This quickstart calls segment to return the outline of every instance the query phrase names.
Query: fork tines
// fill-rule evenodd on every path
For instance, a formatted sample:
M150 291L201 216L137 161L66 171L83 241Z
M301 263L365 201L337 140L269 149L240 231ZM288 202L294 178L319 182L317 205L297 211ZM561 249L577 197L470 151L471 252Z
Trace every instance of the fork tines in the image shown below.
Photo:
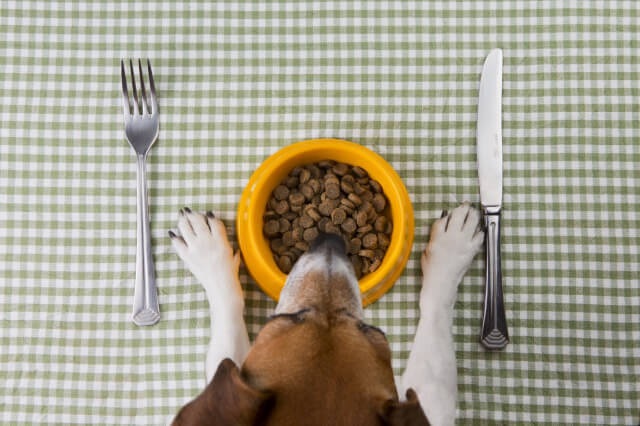
M123 104L125 119L132 115L156 114L158 110L155 87L151 65L149 60L147 59L148 76L150 88L150 98L147 96L142 68L140 59L138 59L138 64L140 91L140 97L138 94L134 69L133 60L129 59L129 66L131 77L131 83L133 95L133 109L129 99L129 95L127 85L127 81L124 58L121 62L121 80L122 86Z

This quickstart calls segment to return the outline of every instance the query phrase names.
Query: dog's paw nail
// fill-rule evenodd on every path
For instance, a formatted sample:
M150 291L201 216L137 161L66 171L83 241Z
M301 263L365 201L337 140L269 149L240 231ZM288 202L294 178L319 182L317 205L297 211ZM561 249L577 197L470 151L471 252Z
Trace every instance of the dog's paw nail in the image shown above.
M452 219L450 215L448 215L447 218L444 230L446 233L448 230L449 226L451 219Z
M192 212L190 208L188 207L184 207L183 210L187 213L191 214Z
M445 208L442 212L441 217L442 218L446 217L448 214L448 212Z
M207 210L206 215L209 218L213 218L211 219L215 218L215 216L213 212L212 211L208 211Z
M169 230L168 233L169 237L172 239L177 237L177 235L171 230Z

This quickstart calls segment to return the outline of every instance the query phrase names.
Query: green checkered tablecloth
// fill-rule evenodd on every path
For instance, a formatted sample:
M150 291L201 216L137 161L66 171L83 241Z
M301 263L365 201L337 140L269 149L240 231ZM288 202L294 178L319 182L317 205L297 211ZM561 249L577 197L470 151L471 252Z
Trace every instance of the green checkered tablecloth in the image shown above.
M235 246L234 218L239 196L252 171L270 154L294 141L329 136L355 141L378 152L396 168L410 192L416 215L416 239L408 266L390 293L365 311L369 320L387 330L398 375L405 365L418 316L419 260L432 220L466 199L478 203L475 150L476 107L481 62L492 47L504 50L503 117L504 157L503 269L506 304L512 342L503 353L487 353L478 343L483 295L483 258L479 255L460 287L454 325L457 356L460 424L638 424L640 420L640 41L640 4L635 1L290 1L286 2L204 1L53 1L3 0L0 4L0 424L167 424L178 409L204 386L204 359L209 330L208 306L204 292L173 251L166 235L182 206L214 211L227 222ZM154 327L138 328L130 321L135 261L135 160L124 138L121 113L119 61L128 57L150 57L160 97L161 134L148 160L153 246L163 320ZM242 269L241 280L247 295L246 320L253 336L274 306Z

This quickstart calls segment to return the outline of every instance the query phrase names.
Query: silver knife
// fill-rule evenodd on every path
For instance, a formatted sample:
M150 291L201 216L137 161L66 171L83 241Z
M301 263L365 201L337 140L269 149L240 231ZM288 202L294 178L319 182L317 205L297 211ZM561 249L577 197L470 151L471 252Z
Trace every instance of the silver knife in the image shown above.
M501 126L502 66L503 58L501 49L495 49L490 52L485 61L482 72L479 93L477 127L477 155L481 205L483 214L485 229L485 255L486 263L484 308L481 335L481 342L486 348L494 350L505 348L509 341L503 297L500 246L500 217L502 205L502 135Z

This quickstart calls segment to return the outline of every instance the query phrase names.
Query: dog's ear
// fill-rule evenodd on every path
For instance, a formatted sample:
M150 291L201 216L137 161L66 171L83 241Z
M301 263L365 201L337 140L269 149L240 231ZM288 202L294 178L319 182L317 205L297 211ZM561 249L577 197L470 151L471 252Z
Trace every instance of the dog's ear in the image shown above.
M409 389L406 393L407 400L403 402L389 400L383 406L381 415L383 424L390 426L429 426L430 424L420 404L414 389Z
M257 390L248 385L241 377L239 369L231 359L224 359L219 365L213 379L201 394L182 408L171 425L177 426L196 425L202 426L209 425L223 426L230 425L236 426L253 425L269 409L271 397L269 393Z

